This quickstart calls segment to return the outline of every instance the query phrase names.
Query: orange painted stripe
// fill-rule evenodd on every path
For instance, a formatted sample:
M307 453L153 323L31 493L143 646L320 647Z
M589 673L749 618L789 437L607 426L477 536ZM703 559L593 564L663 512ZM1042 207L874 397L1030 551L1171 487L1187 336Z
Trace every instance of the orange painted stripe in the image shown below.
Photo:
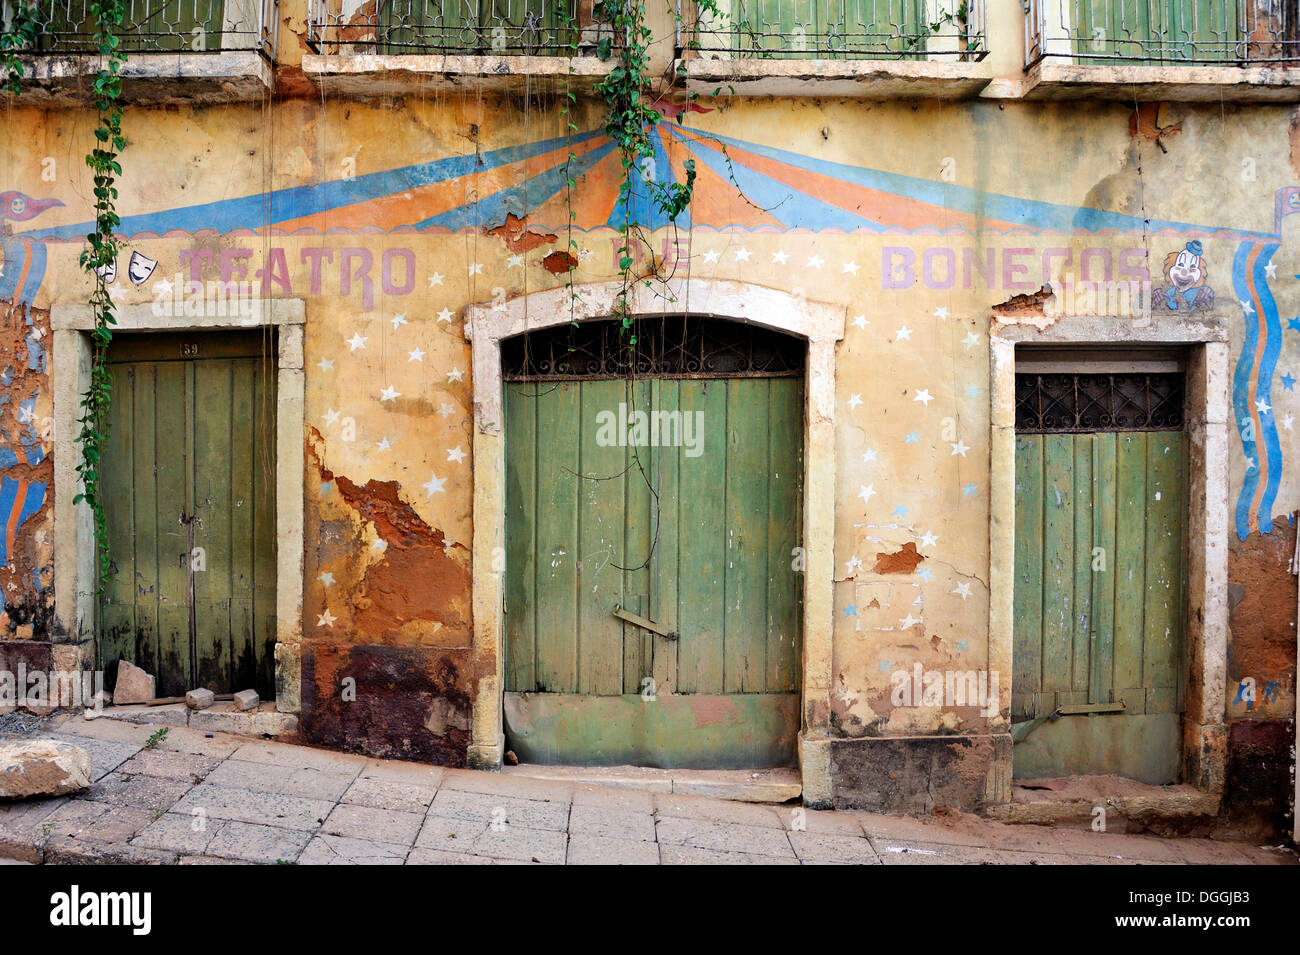
M606 225L617 203L620 184L622 180L620 156L616 150L575 180L577 185L570 196L565 188L537 207L531 217L538 225L560 230L568 225L570 212L574 213L573 225L584 230L599 228Z
M14 563L14 545L19 516L23 509L29 481L24 477L19 477L13 505L6 525L6 553L9 557L10 562Z
M929 227L942 230L959 225L975 232L977 220L974 215L868 187L851 184L826 175L795 167L728 145L725 154L746 167L820 200L888 227L894 226L912 230ZM723 150L717 143L684 130L674 129L675 134L684 135L700 145L723 155ZM985 218L982 222L985 227L1012 229L1020 225Z
M390 230L430 218L519 184L525 179L565 162L570 151L580 156L605 144L605 139L598 138L569 148L562 148L510 164L431 184L414 189L278 223L270 228L292 232L301 229L315 230L323 234L330 228L360 229L369 227Z
M708 225L720 228L735 226L754 228L767 226L784 229L779 220L742 197L734 185L706 165L696 163L697 180L690 209L692 225ZM684 163L690 156L687 146L670 134L661 137L678 183L686 179ZM676 132L667 127L661 126L661 131Z

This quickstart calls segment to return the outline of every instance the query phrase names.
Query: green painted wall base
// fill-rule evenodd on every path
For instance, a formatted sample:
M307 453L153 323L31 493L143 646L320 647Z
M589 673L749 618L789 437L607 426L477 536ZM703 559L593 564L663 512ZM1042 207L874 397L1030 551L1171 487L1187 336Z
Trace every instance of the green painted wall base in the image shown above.
M504 703L506 745L522 762L595 766L632 765L658 768L733 769L795 766L799 708L797 694L661 695L651 702L638 695L599 696L506 692Z
M1179 781L1180 716L1175 713L1120 715L1066 716L1055 721L1045 720L1014 746L1013 777L1019 779L1057 777L1070 774L1090 775L1113 774L1157 785Z

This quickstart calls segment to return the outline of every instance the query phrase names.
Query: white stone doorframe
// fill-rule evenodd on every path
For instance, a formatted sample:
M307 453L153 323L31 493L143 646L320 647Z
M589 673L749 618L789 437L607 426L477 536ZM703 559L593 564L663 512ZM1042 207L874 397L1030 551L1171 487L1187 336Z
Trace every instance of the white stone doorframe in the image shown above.
M304 404L303 336L305 319L303 300L253 301L248 315L177 317L155 314L153 304L120 307L116 314L116 331L173 333L255 329L277 327L276 510L277 558L275 674L278 712L297 713L300 708L303 570ZM96 638L95 551L92 514L85 503L73 504L80 487L76 467L80 456L75 439L81 401L89 386L93 314L88 305L53 305L50 311L53 336L52 360L55 448L55 509L54 513L55 613L61 633L81 648L81 667L93 662Z
M1182 743L1182 781L1206 792L1221 793L1226 767L1226 665L1228 623L1227 578L1229 518L1229 339L1227 325L1211 319L1202 321L1171 317L1138 325L1132 318L1066 317L1049 326L994 324L990 340L991 449L989 667L1002 672L1000 709L1010 713L1014 613L1013 608L1015 509L1015 351L1017 344L1043 344L1087 348L1159 346L1181 347L1186 353L1186 426L1189 443L1185 685Z
M834 432L835 348L844 335L846 309L746 283L690 278L649 289L641 282L629 290L629 305L634 315L654 316L690 314L752 324L798 336L807 342L806 399L804 422L804 601L800 755L805 791L829 792L828 760L820 748L810 756L809 740L826 738L830 702L835 472ZM622 284L614 282L547 290L518 297L499 306L471 306L465 313L464 333L472 348L474 410L473 597L473 656L478 683L474 704L469 761L477 769L499 768L504 752L503 706L503 587L502 572L505 538L503 393L500 348L502 340L526 332L611 315Z

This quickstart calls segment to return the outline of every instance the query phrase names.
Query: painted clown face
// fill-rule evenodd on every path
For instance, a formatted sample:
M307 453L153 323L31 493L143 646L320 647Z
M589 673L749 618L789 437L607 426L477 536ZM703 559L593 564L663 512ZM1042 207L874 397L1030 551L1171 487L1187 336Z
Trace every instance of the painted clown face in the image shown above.
M9 211L10 215L16 218L22 217L27 212L27 201L25 197L21 196L15 196L10 201L10 207Z
M1205 272L1201 257L1185 249L1179 253L1168 271L1169 280L1180 290L1185 290L1196 286L1204 282Z

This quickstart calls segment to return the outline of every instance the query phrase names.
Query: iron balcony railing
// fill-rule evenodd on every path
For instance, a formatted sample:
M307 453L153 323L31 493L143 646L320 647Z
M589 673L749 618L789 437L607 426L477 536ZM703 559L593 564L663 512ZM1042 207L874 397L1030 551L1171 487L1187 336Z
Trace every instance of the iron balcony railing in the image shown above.
M572 55L585 38L576 0L359 0L309 0L307 43L317 53L528 55Z
M1048 57L1067 58L1077 63L1121 63L1133 65L1164 65L1197 64L1235 66L1300 64L1300 18L1297 14L1297 0L1024 0L1027 68Z
M679 49L697 51L711 58L862 59L948 59L972 61L982 59L987 53L985 0L718 0L719 13L698 9L693 24L679 30Z
M278 0L125 0L125 27L120 36L121 48L129 54L181 53L216 53L232 51L253 51L273 60L278 20ZM42 55L92 54L98 52L95 41L96 23L91 0L33 0L38 26L32 47L21 52ZM17 0L1 0L5 27L10 26L18 4Z

